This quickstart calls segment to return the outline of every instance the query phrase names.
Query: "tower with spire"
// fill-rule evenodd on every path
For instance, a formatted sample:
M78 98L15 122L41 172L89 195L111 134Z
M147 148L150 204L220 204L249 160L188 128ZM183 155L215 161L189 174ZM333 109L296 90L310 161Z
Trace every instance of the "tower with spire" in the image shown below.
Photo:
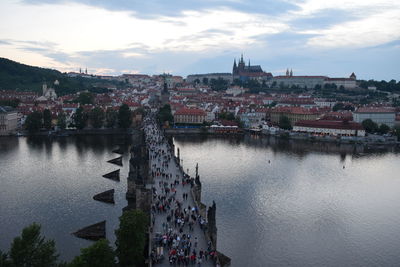
M245 62L243 57L243 53L242 53L238 62L237 64L236 59L234 59L233 67L232 71L233 79L239 79L243 81L256 78L268 79L272 77L272 73L267 73L263 71L260 65L254 65L252 66L250 62L250 58L248 61L248 66Z

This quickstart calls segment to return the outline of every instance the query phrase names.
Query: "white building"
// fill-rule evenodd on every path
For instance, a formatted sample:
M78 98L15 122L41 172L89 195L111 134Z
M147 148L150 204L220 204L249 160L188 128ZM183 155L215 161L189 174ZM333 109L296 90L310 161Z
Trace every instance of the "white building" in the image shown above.
M18 125L18 112L15 110L9 107L5 106L0 106L0 135L8 135L12 133L17 129Z
M297 86L301 88L313 88L317 85L318 85L322 86L326 78L329 78L325 76L276 76L271 79L270 84L271 85L275 83L275 87L284 86L290 87L293 86Z
M307 120L297 121L292 130L296 132L301 132L315 134L320 135L343 136L365 136L365 131L361 124L353 122L334 121L322 120L313 120L315 121Z
M226 91L226 94L229 94L235 96L236 96L241 94L246 92L245 91L243 87L235 86L231 86L233 87L229 87Z
M361 107L354 111L353 114L353 119L355 122L362 123L365 119L370 119L379 125L384 124L388 125L389 127L393 127L395 123L396 115L395 109L390 107Z
M342 86L347 89L356 88L357 84L356 83L356 76L353 72L348 78L330 78L326 76L293 76L293 72L287 72L286 75L280 76L276 76L271 79L270 84L271 86L275 81L275 87L278 87L282 85L289 87L293 86L297 86L301 88L314 88L316 85L323 86L326 84L335 84L338 88Z
M350 78L328 78L324 81L324 85L327 84L335 84L338 88L341 87L345 88L346 89L353 89L357 87L356 79L356 75L353 73L348 77Z
M315 104L319 107L327 107L332 108L337 102L333 100L328 99L316 98L318 99L314 99Z
M202 83L204 78L208 80L209 83L211 80L212 79L216 79L216 80L220 78L226 80L230 83L233 81L233 77L231 73L209 73L207 74L196 74L188 75L186 79L186 82L189 83L193 83L197 80L199 80L201 84Z

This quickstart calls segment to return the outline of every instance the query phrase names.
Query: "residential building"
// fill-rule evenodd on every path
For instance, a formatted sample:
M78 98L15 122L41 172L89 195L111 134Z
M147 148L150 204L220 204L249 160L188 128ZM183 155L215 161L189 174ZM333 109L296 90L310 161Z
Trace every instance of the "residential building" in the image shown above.
M17 110L10 108L12 107L4 106L0 106L0 135L8 135L16 131L16 130L18 126L18 114Z
M174 122L178 124L202 124L206 119L207 115L205 111L200 109L195 108L189 109L191 108L181 108L174 113Z
M312 108L317 107L316 102L315 104L314 99L310 98L284 98L279 101L278 102L276 106L278 107L283 106L299 106L305 108Z
M361 107L354 111L353 114L353 118L355 122L362 123L365 119L370 119L379 125L384 124L388 125L389 127L393 127L395 123L396 115L395 109L391 107Z
M278 107L270 109L267 113L268 116L269 114L270 121L274 123L278 123L281 117L284 116L288 117L288 118L293 126L297 121L304 120L316 120L320 115L320 113L318 109L308 109L300 107Z
M361 124L355 122L349 121L339 121L317 120L302 120L297 122L296 122L293 128L293 131L298 132L310 133L320 135L345 136L365 136L365 131Z
M275 87L284 86L288 87L297 86L301 88L313 88L317 85L323 86L324 82L328 77L324 76L293 76L289 75L281 76L276 76L271 79L270 84L271 85L275 83Z

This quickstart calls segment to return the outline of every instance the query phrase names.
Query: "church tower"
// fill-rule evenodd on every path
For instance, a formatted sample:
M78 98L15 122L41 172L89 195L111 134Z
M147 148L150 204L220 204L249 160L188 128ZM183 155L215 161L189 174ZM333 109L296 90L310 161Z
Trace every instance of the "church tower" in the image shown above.
M47 90L47 84L45 81L42 86L42 95L44 96L46 94Z
M238 65L238 72L244 71L245 67L245 63L243 59L243 54L241 54L241 58Z
M237 74L237 68L236 59L234 59L234 61L232 73L233 75Z

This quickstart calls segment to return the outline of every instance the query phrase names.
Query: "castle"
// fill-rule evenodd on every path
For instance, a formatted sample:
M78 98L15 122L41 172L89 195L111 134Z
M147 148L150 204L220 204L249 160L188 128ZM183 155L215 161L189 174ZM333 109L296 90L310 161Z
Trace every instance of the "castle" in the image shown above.
M235 58L234 60L232 73L233 77L233 80L238 79L242 81L245 81L249 79L265 80L269 80L273 77L271 73L263 71L260 65L251 65L249 59L248 65L246 65L243 59L243 55L241 55L241 57L237 65L236 60Z

